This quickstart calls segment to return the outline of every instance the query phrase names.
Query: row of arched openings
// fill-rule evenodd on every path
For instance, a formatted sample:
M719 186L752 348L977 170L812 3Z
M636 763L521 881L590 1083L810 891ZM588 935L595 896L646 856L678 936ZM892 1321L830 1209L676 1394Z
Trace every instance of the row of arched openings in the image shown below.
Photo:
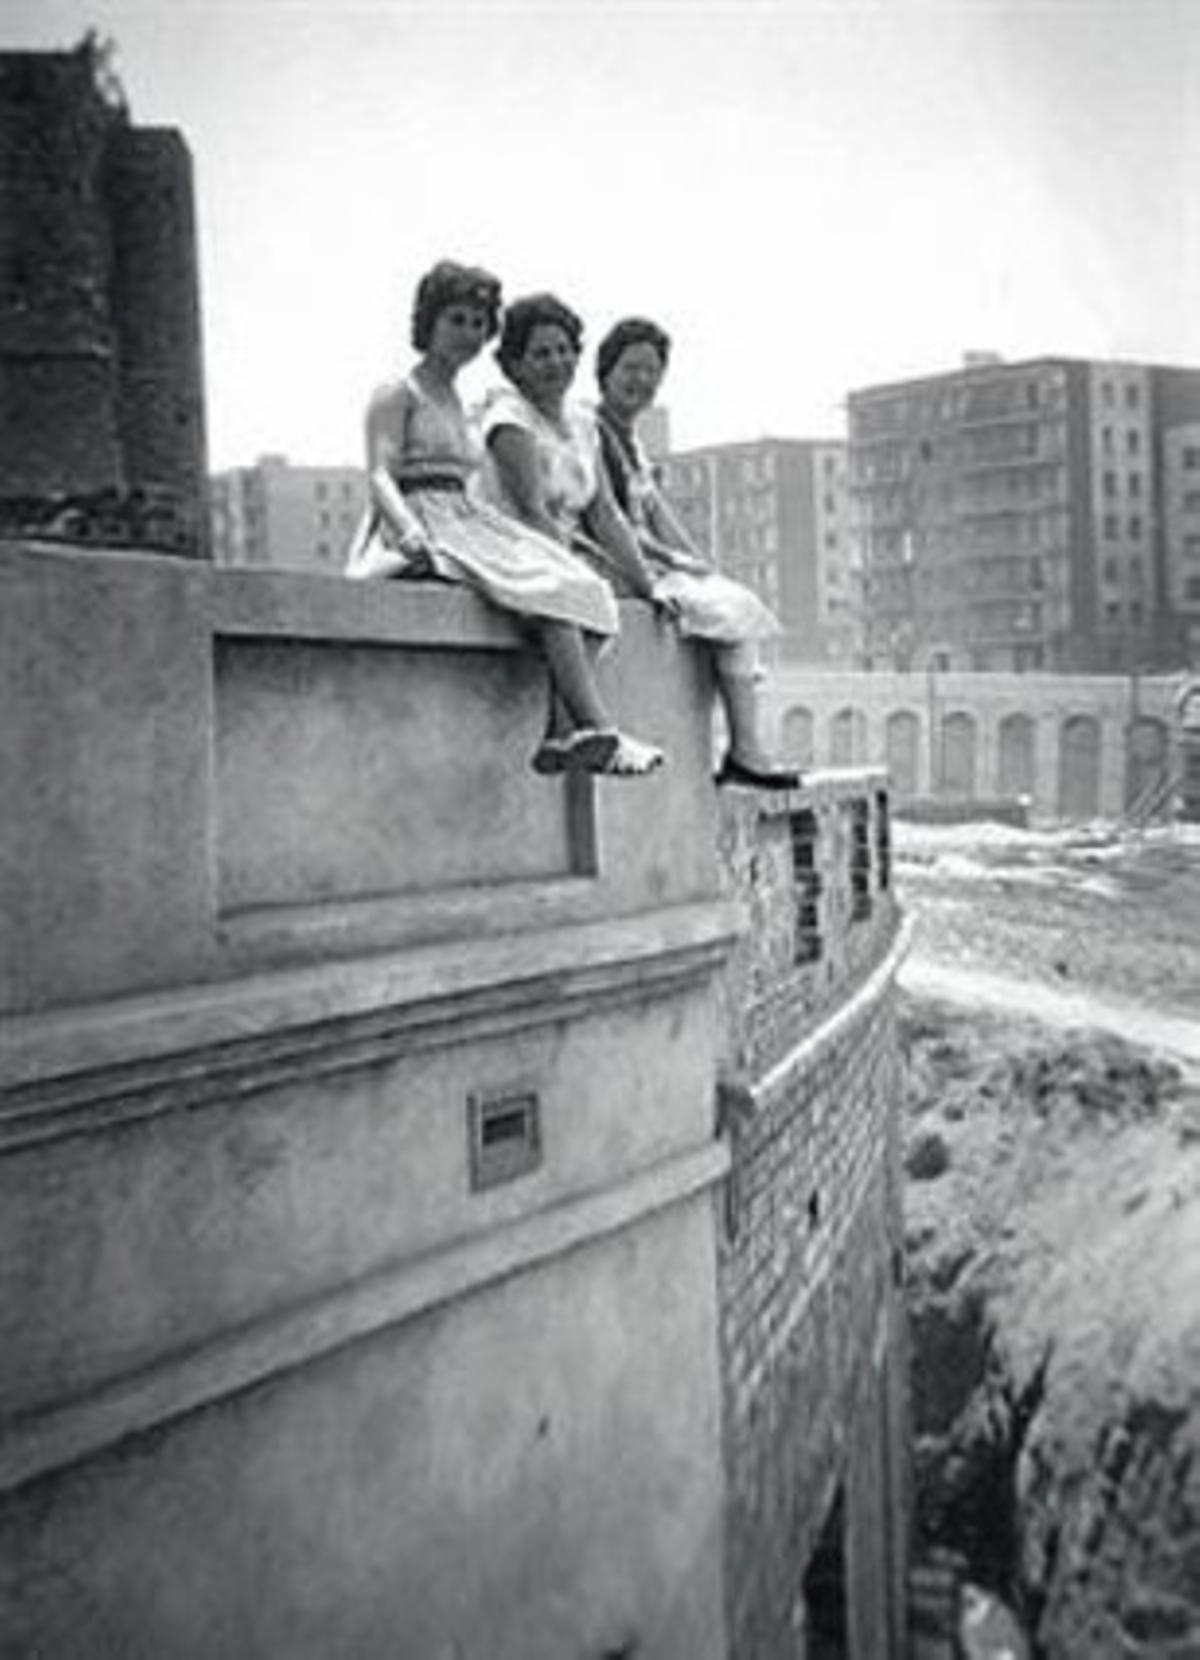
M930 749L928 773L936 796L969 801L983 795L1007 799L1036 795L1038 730L1034 717L1014 711L998 721L994 779L980 779L980 720L967 710L945 712L938 723ZM886 764L895 794L900 800L920 793L922 745L929 743L927 721L910 709L890 711L883 723L883 755L869 753L867 720L863 710L848 706L834 712L828 722L824 755L818 754L817 727L812 710L795 705L783 715L782 746L786 760L800 767ZM1059 814L1066 819L1087 819L1100 812L1103 735L1098 717L1077 713L1064 719L1059 732L1056 804ZM1127 728L1125 767L1125 805L1133 805L1163 777L1170 751L1167 723L1154 717L1140 717Z

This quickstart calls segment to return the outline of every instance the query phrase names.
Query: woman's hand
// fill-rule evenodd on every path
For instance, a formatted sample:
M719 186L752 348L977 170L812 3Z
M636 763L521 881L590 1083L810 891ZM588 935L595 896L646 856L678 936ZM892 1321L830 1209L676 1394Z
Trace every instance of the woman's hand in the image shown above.
M673 622L679 622L683 609L681 601L677 595L664 591L662 582L657 580L651 583L650 591L647 597L650 603L658 614Z

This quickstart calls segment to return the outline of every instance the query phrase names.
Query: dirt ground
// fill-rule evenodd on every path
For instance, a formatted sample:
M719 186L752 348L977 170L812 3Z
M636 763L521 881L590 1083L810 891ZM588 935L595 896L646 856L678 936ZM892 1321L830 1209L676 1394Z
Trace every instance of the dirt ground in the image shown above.
M897 888L914 925L912 960L1001 974L1027 983L1032 994L1037 986L1095 992L1098 1000L1131 1002L1200 1024L1200 830L1193 826L1123 838L1110 831L1024 831L993 825L921 826L899 823L896 829Z
M897 826L897 889L914 927L901 1024L907 1058L907 1244L923 1507L935 1542L965 1550L976 1574L1020 1603L1038 1654L1057 1660L1200 1655L1200 1586L1190 1566L1200 1549L1200 1349L1196 1275L1200 1254L1200 835L1179 831L1123 840L1110 833L1020 832L995 826L931 827Z

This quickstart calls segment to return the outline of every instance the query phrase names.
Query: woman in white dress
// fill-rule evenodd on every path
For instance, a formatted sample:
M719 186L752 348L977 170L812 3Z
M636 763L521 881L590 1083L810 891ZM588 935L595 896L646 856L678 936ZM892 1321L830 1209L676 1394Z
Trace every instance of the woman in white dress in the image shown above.
M624 590L674 616L676 602L663 592L614 500L600 462L596 423L592 414L567 399L582 346L582 324L576 313L551 294L536 294L514 301L506 310L496 357L510 384L490 393L478 416L491 461L487 479L491 500L533 530L557 539L563 548L581 550ZM567 732L563 719L552 714L550 730L534 764L543 770L556 771Z
M687 532L663 494L635 432L635 420L653 401L669 361L670 341L664 330L645 318L627 318L610 330L598 347L596 367L601 400L597 410L601 454L613 496L632 527L648 565L658 579L658 593L675 601L679 631L710 643L717 691L726 715L730 746L716 777L718 784L788 790L800 784L799 773L775 765L760 734L757 688L761 676L756 641L779 634L779 621L750 588L713 570L698 554Z
M353 577L437 578L466 583L521 620L547 661L553 690L555 765L545 767L540 748L533 761L537 771L581 770L623 776L643 775L662 764L662 752L616 730L594 681L587 640L617 632L618 610L606 582L552 536L541 535L478 500L467 487L481 460L456 388L456 377L498 330L501 285L487 272L444 260L424 275L416 289L411 340L420 357L410 373L376 390L367 414L369 509L349 554L347 574Z

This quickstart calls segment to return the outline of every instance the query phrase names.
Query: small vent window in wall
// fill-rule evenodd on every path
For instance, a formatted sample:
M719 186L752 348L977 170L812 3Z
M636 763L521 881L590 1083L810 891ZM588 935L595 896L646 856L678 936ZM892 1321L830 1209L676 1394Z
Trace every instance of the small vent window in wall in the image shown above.
M870 808L868 799L861 799L850 802L851 846L851 914L853 920L863 920L870 916L872 907L871 890L871 859Z
M819 961L823 949L820 931L821 877L817 861L818 836L816 814L811 810L802 808L789 816L794 891L795 917L793 960L798 965Z
M890 890L891 868L891 836L889 795L885 789L876 793L875 803L876 811L876 854L879 889L884 892Z

